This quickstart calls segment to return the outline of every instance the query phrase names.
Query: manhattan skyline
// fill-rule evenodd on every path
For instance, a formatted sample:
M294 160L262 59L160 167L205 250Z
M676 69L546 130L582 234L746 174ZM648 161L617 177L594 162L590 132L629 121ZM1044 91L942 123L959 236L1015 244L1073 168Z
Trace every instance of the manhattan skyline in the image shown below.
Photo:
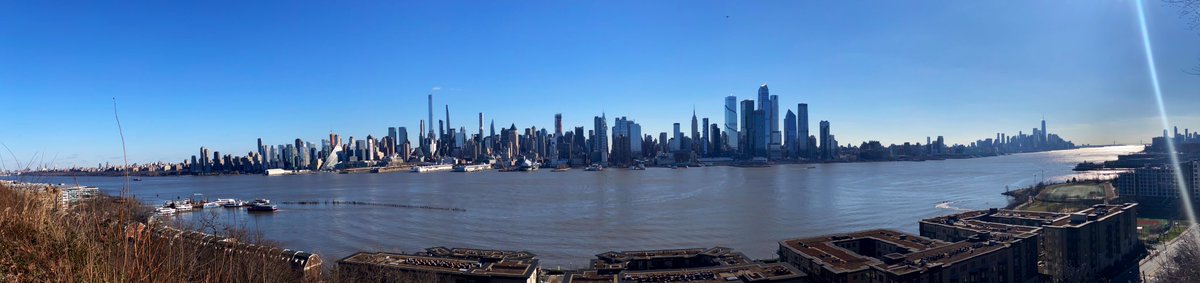
M938 5L929 20L919 21L921 7L897 7L901 13L885 14L826 4L781 3L774 9L740 7L719 2L689 4L671 3L638 13L612 8L541 4L535 12L512 7L460 7L442 4L393 18L361 9L400 10L408 5L373 4L354 7L292 6L290 14L313 17L297 27L271 23L288 18L283 13L254 18L252 3L234 8L227 23L205 23L183 14L177 21L141 13L220 8L173 4L138 6L132 12L106 6L56 15L35 4L7 4L0 15L2 26L35 25L37 29L0 29L6 38L0 46L0 93L10 100L0 118L8 123L0 139L22 160L37 152L61 166L120 162L120 142L112 116L111 99L117 97L132 162L180 161L201 146L228 152L245 152L257 137L277 144L299 138L316 141L331 131L346 136L386 135L386 127L406 126L412 140L419 121L426 118L425 95L435 92L435 120L448 103L456 125L470 125L479 112L505 126L553 128L553 114L563 112L563 125L591 127L593 116L626 117L639 122L647 134L670 132L672 123L689 124L693 109L712 123L722 123L725 96L754 99L757 85L768 83L783 105L809 104L810 133L821 120L833 121L838 140L847 145L872 140L888 143L923 142L926 136L945 136L947 143L966 143L1001 132L1026 131L1045 114L1051 130L1080 144L1139 143L1161 131L1156 122L1130 3L1083 4L1018 2L1002 5L989 1L990 14L970 10L977 4ZM1169 113L1181 128L1200 124L1197 115L1187 115L1200 101L1182 90L1196 86L1197 77L1183 72L1197 63L1195 53L1187 49L1199 40L1168 7L1147 6ZM835 20L817 11L868 18L863 24ZM427 22L441 29L414 31L404 27ZM367 13L359 20L337 14L348 10ZM517 10L519 15L484 12L489 8ZM183 28L196 31L184 36L171 31ZM591 21L624 19L607 25ZM661 15L654 12L679 10L679 14ZM16 167L6 154L5 166ZM898 27L886 24L904 18ZM475 16L460 23L452 19Z

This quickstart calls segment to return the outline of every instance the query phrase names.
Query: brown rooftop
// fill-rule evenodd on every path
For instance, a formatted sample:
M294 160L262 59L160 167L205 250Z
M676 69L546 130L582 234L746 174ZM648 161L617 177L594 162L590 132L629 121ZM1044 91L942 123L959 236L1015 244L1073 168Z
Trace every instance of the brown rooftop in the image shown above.
M383 252L373 253L359 252L338 261L340 265L344 263L365 265L405 270L481 276L528 277L537 267L537 260L531 257L527 259L501 259L497 261L483 261L489 257L471 254L459 257L463 254L450 253L445 256L439 256L424 254L413 254L413 255ZM486 255L497 255L499 254L486 253ZM504 251L502 253L517 253ZM434 250L438 248L430 248Z
M948 243L892 230L869 230L853 233L829 235L817 237L786 240L780 242L780 244L820 263L828 269L838 272L854 271L868 268L873 265L883 264L880 259L856 253L836 245L839 242L864 239L878 241L915 251L924 250L936 247L948 245Z
M623 281L646 282L726 282L741 279L747 281L780 280L805 276L804 273L788 265L779 263L771 264L743 264L739 265L681 269L648 271L624 271L617 276Z

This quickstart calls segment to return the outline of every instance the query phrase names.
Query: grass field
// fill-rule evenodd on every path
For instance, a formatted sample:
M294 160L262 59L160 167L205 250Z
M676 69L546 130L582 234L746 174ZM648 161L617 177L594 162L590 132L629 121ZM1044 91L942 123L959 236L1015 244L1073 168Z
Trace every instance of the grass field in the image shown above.
M1037 199L1042 201L1059 202L1063 202L1085 200L1103 200L1106 194L1105 186L1102 184L1074 183L1072 184L1064 184L1051 186L1038 195Z

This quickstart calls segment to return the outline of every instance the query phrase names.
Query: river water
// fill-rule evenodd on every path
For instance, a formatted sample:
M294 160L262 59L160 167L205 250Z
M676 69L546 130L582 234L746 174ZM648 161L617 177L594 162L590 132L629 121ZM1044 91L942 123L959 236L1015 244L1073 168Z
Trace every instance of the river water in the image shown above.
M290 176L212 176L158 177L130 183L130 191L148 204L200 193L209 198L269 199L277 203L288 201L355 201L402 205L396 206L279 204L280 210L272 214L250 214L238 209L211 209L225 222L261 232L268 238L292 249L316 252L330 262L358 251L411 252L434 246L527 250L538 254L546 268L583 266L596 254L612 250L655 249L722 246L734 248L753 258L773 258L779 240L875 228L887 228L916 233L918 220L963 210L1005 206L1007 199L1001 192L1026 186L1039 179L1058 180L1079 176L1070 170L1077 162L1115 159L1117 155L1139 150L1140 146L1118 146L944 161L779 165L767 168L712 167L681 169L651 168L644 171L614 170L587 172L582 170L525 172L338 174L321 174ZM77 181L116 195L121 188L122 177L80 177ZM72 183L71 177L39 178L43 182ZM198 218L210 212L192 212L175 217ZM463 210L416 208L420 206Z

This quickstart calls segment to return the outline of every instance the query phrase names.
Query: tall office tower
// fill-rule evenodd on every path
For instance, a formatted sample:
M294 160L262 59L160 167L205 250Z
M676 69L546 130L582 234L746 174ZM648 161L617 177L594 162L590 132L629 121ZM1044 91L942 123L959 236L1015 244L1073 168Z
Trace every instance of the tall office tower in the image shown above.
M710 152L709 137L710 133L709 126L709 118L703 118L701 125L702 133L700 141L701 147L701 153L706 155Z
M479 142L482 142L484 138L484 115L481 111L479 114L478 121L478 125L479 123L478 129L477 138Z
M771 158L782 158L782 133L779 126L780 119L779 118L780 112L779 110L778 95L770 95L769 111L768 112L770 116L766 122L769 129L768 151L768 156Z
M769 157L769 145L770 147L769 139L770 135L768 130L769 122L766 118L767 114L765 110L755 110L753 113L753 119L756 123L753 132L758 133L767 133L767 135L759 135L759 138L755 140L754 146L755 148L755 156L762 157ZM766 137L768 138L761 138Z
M671 152L670 151L667 133L665 132L660 132L659 138L658 141L658 145L660 152L665 153Z
M724 131L726 135L725 145L732 150L736 150L738 147L738 118L737 109L738 105L736 96L729 96L725 97L725 112L724 110L725 118Z
M642 130L640 124L629 120L630 144L631 150L635 157L641 157L644 152L642 148L643 144L642 135Z
M758 136L758 140L761 140L765 151L765 146L770 140L772 130L769 128L771 124L769 120L772 116L771 109L771 101L767 84L763 84L758 90L758 110L762 111L764 116L760 118L765 127L758 128L761 130L757 132Z
M560 137L563 135L562 120L562 114L560 113L556 113L554 122L555 126L555 137Z
M822 160L827 160L832 159L832 155L833 151L831 147L832 145L832 140L830 134L830 122L822 120L819 124L820 155Z
M708 141L709 145L709 156L719 156L722 152L722 146L721 144L724 139L722 136L719 124L714 123L709 126L708 136L709 135Z
M297 138L294 141L296 151L295 158L296 162L293 169L301 168L305 165L301 162L303 161L301 154L305 153L304 148L304 143L301 139Z
M200 172L208 173L211 169L211 163L209 157L209 150L205 147L200 147ZM1165 136L1165 129L1164 134Z
M614 121L611 134L612 138L612 158L615 163L623 165L631 161L633 157L633 141L637 136L632 135L632 127L634 122L629 120L627 117L617 117Z
M809 132L808 109L808 105L805 103L798 103L797 120L798 125L797 130L798 140L799 144L797 148L800 157L810 158L809 154L811 145L808 138L810 134Z
M788 110L785 116L784 123L784 145L786 146L789 156L795 156L799 149L797 137L797 117L792 110Z
M398 127L397 129L398 135L397 133L398 139L396 142L398 146L409 142L408 134L407 132L407 128L405 127Z
M423 157L428 156L429 153L427 148L428 142L426 141L426 137L432 135L432 129L429 134L426 134L426 127L425 120L421 120L419 123L418 147L419 151L419 155Z
M372 161L376 160L375 154L377 150L377 143L372 135L368 135L366 141L366 153L364 159L368 161Z
M446 106L445 104L445 116L446 114L445 127L447 131L448 132L453 132L453 129L450 122L451 122L450 117L450 112L447 104Z
M598 164L607 165L609 155L608 132L608 128L606 120L606 115L603 114L594 118L594 124L597 144L596 146L596 150L599 154Z
M1041 121L1041 136L1040 138L1044 146L1048 141L1048 134L1046 128L1046 122L1044 118L1044 116Z
M394 146L396 141L398 140L398 132L396 127L388 127L388 136L389 138L390 136L392 145Z
M433 99L432 94L428 94L428 120L430 124L430 128L428 133L421 132L421 133L429 136L432 136L434 133L434 129L432 129L433 117L432 119L433 113Z
M683 135L681 131L681 127L680 123L673 123L673 137L669 145L671 152L673 152L681 150L682 144L682 139Z
M699 135L698 120L694 109L693 111L693 115L691 121L691 134L690 136L691 140L695 141L699 139L700 137Z
M770 108L769 116L770 130L772 133L781 131L779 125L780 121L779 116L781 115L779 110L778 95L771 95L769 104ZM773 143L779 143L782 141L776 140L772 140Z
M269 169L267 166L267 162L265 159L266 153L266 149L264 146L261 138L258 138L257 140L258 154L259 152L258 160L261 164L261 170L265 171L265 170Z
M437 135L434 139L440 143L446 142L445 138L446 134L446 130L445 125L443 120L438 120L438 131Z
M754 120L754 100L741 100L741 127L738 133L739 135L739 148L740 152L747 156L751 155L755 152L757 143L755 142L761 135L752 131L759 122Z
M942 138L942 136L937 136L937 153L946 153L946 139Z

